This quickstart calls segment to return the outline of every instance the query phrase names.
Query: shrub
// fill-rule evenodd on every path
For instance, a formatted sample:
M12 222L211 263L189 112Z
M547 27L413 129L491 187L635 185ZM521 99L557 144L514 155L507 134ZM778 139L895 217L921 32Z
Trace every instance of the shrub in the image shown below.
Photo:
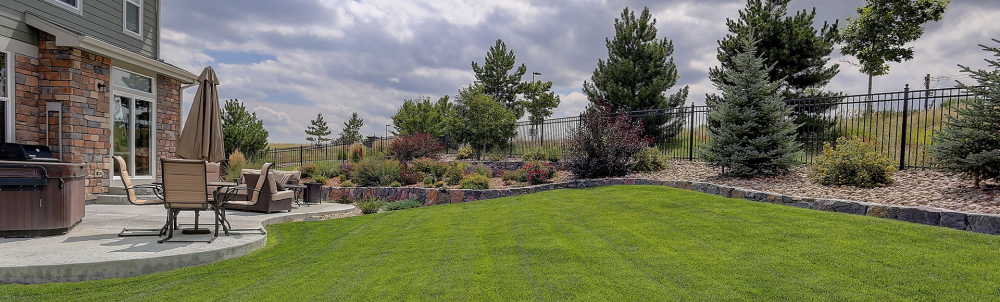
M316 175L323 176L328 178L332 178L340 175L340 168L341 164L337 162L331 161L321 161L319 162L315 162L314 165L316 169Z
M471 159L471 158L475 157L475 153L471 146L462 146L457 150L456 159Z
M432 177L436 179L441 179L450 167L448 165L429 158L419 158L412 162L415 170L419 172L428 174Z
M423 205L422 201L414 199L409 199L407 200L391 202L387 203L383 208L384 211L392 211L419 207Z
M570 142L567 149L566 159L572 172L582 178L591 178L623 176L631 171L631 156L649 144L650 140L642 135L643 128L641 122L633 122L625 113L617 113L607 106L595 106L595 110L589 111L582 116L580 126L570 132Z
M350 146L349 151L349 155L350 161L356 163L360 162L364 158L365 148L362 144L356 142Z
M480 163L479 164L473 165L468 166L463 169L464 174L477 174L489 178L493 177L493 170L489 167L484 164Z
M340 184L341 187L354 187L354 185L351 181L347 180L349 181L345 181Z
M433 177L428 176L423 179L423 183L425 186L429 186L433 185L434 179Z
M404 185L410 185L415 184L421 181L425 177L420 172L406 164L402 163L399 165L401 166L400 177L399 181Z
M519 170L509 171L505 171L502 175L502 180L506 181L527 182L526 177L525 170L521 169L517 169Z
M324 176L314 176L316 177L312 177L311 181L314 183L319 183L322 185L326 185L328 181L328 178Z
M337 148L336 155L336 160L344 161L349 160L348 150L342 144L341 146Z
M434 186L440 188L444 187L445 185L444 181L439 181L435 183Z
M431 134L414 134L404 135L394 138L389 145L389 154L399 161L409 161L418 158L426 157L429 158L437 158L444 148Z
M349 162L344 162L346 163L341 164L339 169L341 180L349 180L352 173L353 172L354 164L353 164Z
M632 160L632 170L636 172L656 172L661 171L667 168L667 164L661 153L657 148L647 147L640 150L640 151L633 155Z
M362 212L364 214L373 214L378 212L386 203L385 201L376 199L368 199L358 203L358 207Z
M548 163L541 163L537 161L533 161L525 164L520 170L524 170L524 180L532 184L538 184L543 183L550 179L554 176L555 172L553 165Z
M242 178L242 169L260 169L264 163L271 161L267 158L263 157L256 158L252 157L248 159L243 156L235 151L230 155L230 159L224 167L225 179L229 180Z
M399 162L390 160L372 159L367 159L355 165L350 179L355 182L360 186L367 187L383 187L387 186L393 182L398 182L400 178L401 167Z
M444 176L445 179L448 185L456 185L460 183L464 176L464 166L460 165L456 162L448 169ZM468 162L463 164L468 165Z
M393 182L388 186L391 187L401 187L402 185L398 182Z
M896 169L890 158L877 152L872 144L859 139L849 139L841 137L836 142L836 148L825 142L822 154L815 159L810 176L823 185L851 185L868 188L890 184Z
M318 167L314 164L312 163L308 163L304 165L299 167L298 169L301 173L301 177L304 178L308 178L320 175Z
M561 156L561 150L557 148L534 148L529 150L522 156L522 160L526 161L530 161L534 160L556 162L560 160Z
M245 165L247 162L247 160L243 153L238 149L235 149L230 155L228 159L228 164L236 165L241 166Z
M473 174L461 180L460 185L460 189L489 189L490 179L484 176L477 174Z

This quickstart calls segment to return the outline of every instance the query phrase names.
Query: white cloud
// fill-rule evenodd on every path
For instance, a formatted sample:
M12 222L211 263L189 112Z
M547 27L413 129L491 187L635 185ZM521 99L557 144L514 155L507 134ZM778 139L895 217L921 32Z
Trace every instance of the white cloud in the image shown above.
M589 79L599 58L606 58L605 38L614 35L613 21L627 4L636 10L640 5L602 0L570 1L487 0L483 1L325 0L306 2L254 0L234 1L176 0L164 2L162 57L168 62L196 73L207 65L214 65L221 80L220 99L238 98L259 113L275 141L304 142L304 127L319 111L337 132L354 111L365 119L364 134L380 135L401 102L422 95L451 95L475 80L469 63L482 62L487 50L497 38L503 39L530 71L543 73L538 79L552 80L563 101L555 116L577 115L588 103L581 92L582 82ZM957 63L983 68L982 58L988 55L976 46L1000 35L994 21L1000 18L1000 7L985 0L953 2L942 23L929 25L926 36L913 44L917 52L915 60L892 66L891 75L875 78L875 91L897 91L907 83L914 87L922 84L924 74L947 75L958 74ZM691 89L688 103L704 104L704 94L716 91L707 77L708 68L719 64L715 57L716 41L726 34L725 18L735 18L745 2L736 0L684 1L649 2L661 37L672 39L675 45L674 57L682 79L668 94L687 84ZM802 0L791 3L799 9L820 6L818 19L845 19L861 1ZM854 94L864 92L868 79L852 67L841 63L841 72L827 88ZM213 57L205 53L240 52L268 55L275 58L247 64L233 64L225 57ZM185 112L189 107L194 88L185 91Z

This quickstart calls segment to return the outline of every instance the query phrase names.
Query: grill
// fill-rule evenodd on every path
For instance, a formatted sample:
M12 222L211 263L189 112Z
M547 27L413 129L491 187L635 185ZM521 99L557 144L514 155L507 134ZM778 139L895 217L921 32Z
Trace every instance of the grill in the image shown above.
M53 157L51 150L48 146L40 145L15 144L11 143L6 143L4 144L0 144L0 160L21 161L50 162L59 162L59 159Z

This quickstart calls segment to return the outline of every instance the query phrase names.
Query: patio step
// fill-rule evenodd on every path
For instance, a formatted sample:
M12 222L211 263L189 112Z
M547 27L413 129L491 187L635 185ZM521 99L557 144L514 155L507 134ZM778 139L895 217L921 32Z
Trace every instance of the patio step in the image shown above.
M96 201L95 199L94 204L108 204L121 205L130 204L127 195L106 194L102 194L97 196ZM150 195L137 195L137 198L140 199L153 200L158 199L158 197L150 193Z

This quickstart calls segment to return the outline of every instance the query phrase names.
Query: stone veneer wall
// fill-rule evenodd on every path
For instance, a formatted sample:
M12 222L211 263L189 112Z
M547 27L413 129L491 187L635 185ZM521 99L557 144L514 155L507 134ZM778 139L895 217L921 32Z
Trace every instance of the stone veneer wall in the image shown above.
M157 144L157 155L160 157L173 158L177 147L181 129L181 98L180 94L181 82L175 79L158 74L157 81Z
M107 193L111 182L111 151L110 102L111 92L102 92L97 89L97 84L110 85L111 59L79 49L55 46L55 36L40 31L38 59L15 54L15 143L58 146L56 119L52 120L51 140L45 142L44 111L45 102L58 101L62 103L63 139L64 151L52 150L65 161L87 164L86 199L91 200L98 194ZM160 75L157 79L157 155L161 157L173 157L179 135L181 106L180 89L181 84L178 80Z
M727 197L817 210L886 218L988 234L1000 234L1000 215L968 213L932 208L896 206L846 200L801 197L770 193L707 183L684 181L663 181L643 179L591 179L507 189L469 190L425 188L354 188L324 187L323 193L330 200L343 200L356 201L371 198L377 198L392 201L415 199L424 201L424 206L465 202L511 196L515 196L557 189L596 187L614 185L650 185L667 186Z

